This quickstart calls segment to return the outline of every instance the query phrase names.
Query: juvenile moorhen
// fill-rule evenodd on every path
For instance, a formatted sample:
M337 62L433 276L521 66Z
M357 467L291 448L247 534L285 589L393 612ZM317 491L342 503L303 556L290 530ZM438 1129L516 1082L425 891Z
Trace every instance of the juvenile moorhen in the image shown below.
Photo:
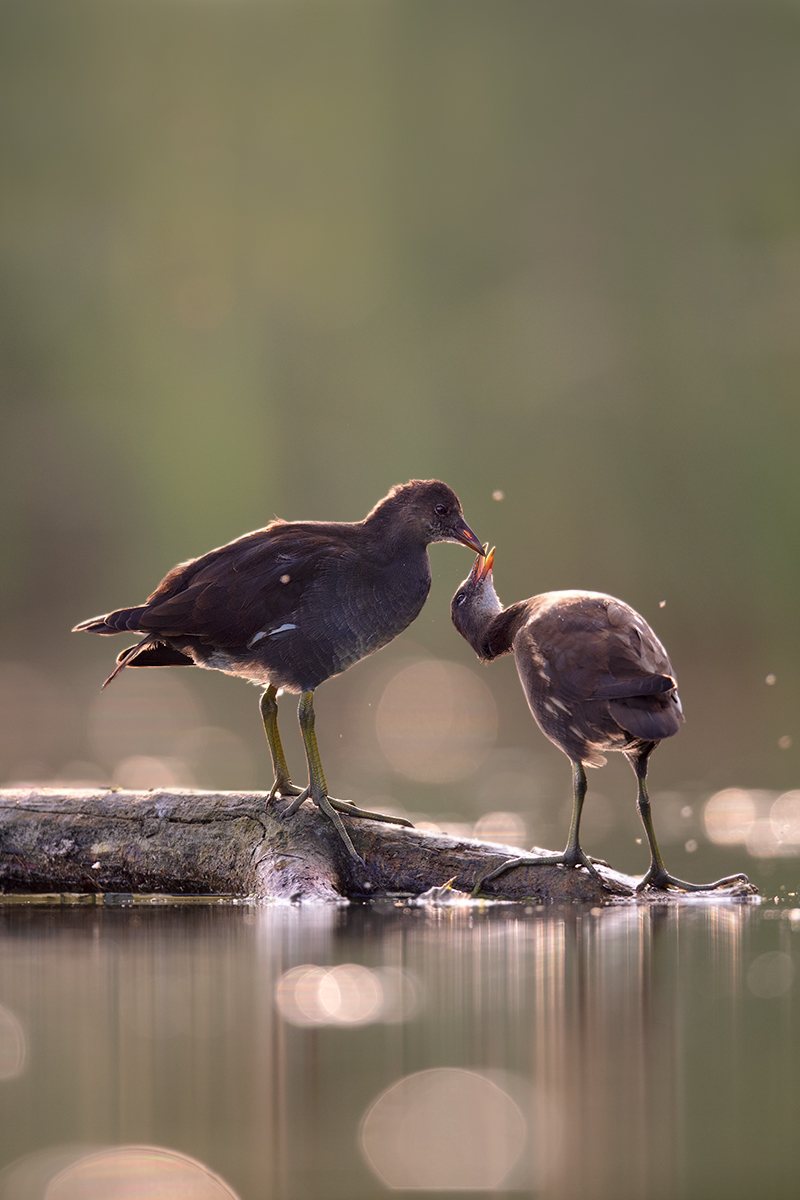
M122 652L104 687L124 668L192 665L219 670L267 687L259 703L275 773L269 797L295 797L285 814L290 816L309 797L334 824L350 855L362 862L338 813L407 825L409 821L367 811L329 795L315 735L313 693L322 682L387 644L417 617L430 590L431 574L427 546L436 541L457 541L482 554L482 545L465 522L458 498L448 486L437 480L415 480L393 487L362 522L347 523L274 521L200 557L173 567L145 603L80 622L74 629L108 635L128 631L144 635L140 642ZM298 715L308 763L309 783L303 791L292 785L278 730L277 690L301 693Z
M492 575L495 550L477 558L471 572L454 596L450 607L454 625L485 663L513 650L520 679L533 715L542 732L571 759L573 772L573 810L567 846L561 855L510 860L481 880L482 885L522 862L581 866L599 876L579 842L580 819L587 786L585 766L599 767L605 764L604 751L621 751L632 766L638 781L638 808L651 850L650 868L636 889L703 891L748 881L745 875L730 876L705 886L684 882L667 873L654 833L646 781L649 757L661 740L677 733L684 719L673 669L665 650L645 620L628 605L612 596L588 591L553 591L504 607L495 592Z

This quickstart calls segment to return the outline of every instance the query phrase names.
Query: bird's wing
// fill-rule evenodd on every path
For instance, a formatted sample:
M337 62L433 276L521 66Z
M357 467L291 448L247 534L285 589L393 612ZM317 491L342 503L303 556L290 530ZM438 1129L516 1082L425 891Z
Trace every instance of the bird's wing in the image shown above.
M669 692L656 695L639 695L623 699L609 701L608 706L610 714L621 727L638 738L648 741L658 741L677 733L684 718L676 690L674 688Z
M173 569L150 597L138 623L141 630L168 637L191 636L216 647L244 646L257 631L288 622L333 558L348 558L353 554L345 540L335 536L335 527L316 523L276 523Z
M547 669L553 683L566 698L577 700L619 700L639 696L656 696L674 689L676 685L670 662L662 645L645 621L629 607L605 598L586 597L569 606L560 605L538 616L535 637L539 645L546 648Z
M635 697L642 697L665 693L675 689L677 684L673 676L664 674L651 675L620 679L610 675L604 678L594 690L591 695L590 699L603 699L607 700L628 699Z

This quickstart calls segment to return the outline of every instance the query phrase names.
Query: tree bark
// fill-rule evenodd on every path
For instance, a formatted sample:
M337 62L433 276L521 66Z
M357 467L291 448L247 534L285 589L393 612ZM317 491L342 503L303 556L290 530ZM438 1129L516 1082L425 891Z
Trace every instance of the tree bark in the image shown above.
M89 893L253 896L260 900L335 901L417 896L453 881L452 888L468 894L483 876L517 853L513 848L431 834L363 819L343 818L365 867L351 860L331 823L307 801L293 817L283 820L284 800L267 805L266 793L154 790L146 792L41 788L0 791L0 891L4 893ZM607 902L612 894L633 895L636 879L600 867L605 886L586 871L552 866L519 866L486 886L484 895L537 902Z

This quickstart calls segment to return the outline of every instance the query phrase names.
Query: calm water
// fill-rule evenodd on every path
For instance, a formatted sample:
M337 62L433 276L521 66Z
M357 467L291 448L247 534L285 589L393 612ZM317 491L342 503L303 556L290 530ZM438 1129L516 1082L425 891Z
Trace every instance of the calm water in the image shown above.
M475 1189L553 1197L752 1197L795 1197L800 1163L800 1049L798 1045L800 909L696 902L598 910L410 908L305 909L220 904L63 907L16 904L0 906L0 1167L0 1200L129 1200L150 1194L190 1200L375 1197L394 1186L447 1195Z

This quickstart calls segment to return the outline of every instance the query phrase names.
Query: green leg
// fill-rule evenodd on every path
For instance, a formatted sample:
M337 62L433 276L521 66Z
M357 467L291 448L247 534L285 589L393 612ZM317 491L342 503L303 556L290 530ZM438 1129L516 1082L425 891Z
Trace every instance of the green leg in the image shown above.
M497 878L513 867L539 865L565 865L569 867L585 867L594 877L601 879L591 860L583 851L580 845L579 834L582 811L587 789L587 779L583 764L576 760L572 765L573 793L573 806L567 845L563 853L556 855L533 857L522 856L508 860L499 867L481 878L473 890L472 896L477 896L484 884Z
M585 771L582 762L572 762L573 790L573 807L567 845L563 853L562 860L565 864L572 866L582 865L591 870L591 865L580 847L579 834L582 811L588 785Z
M277 689L271 684L263 694L260 700L260 709L273 763L274 782L268 796L267 805L278 795L285 797L298 795L300 790L292 784L278 729L277 714L278 716Z
M356 851L339 813L344 813L349 816L375 820L410 827L414 826L405 819L376 813L358 808L350 802L334 799L328 793L315 733L315 717L313 703L313 690L302 693L298 711L298 717L307 757L309 774L309 787L295 798L285 811L285 816L293 815L306 798L310 798L334 825L351 857L363 865L363 861Z
M630 760L638 781L638 796L637 805L647 838L651 856L650 867L635 891L641 892L648 888L656 890L666 891L672 888L690 892L702 892L739 884L749 884L748 876L742 874L725 877L709 884L693 884L673 877L667 871L657 843L651 813L651 807L646 780L649 755L653 747L648 752Z

